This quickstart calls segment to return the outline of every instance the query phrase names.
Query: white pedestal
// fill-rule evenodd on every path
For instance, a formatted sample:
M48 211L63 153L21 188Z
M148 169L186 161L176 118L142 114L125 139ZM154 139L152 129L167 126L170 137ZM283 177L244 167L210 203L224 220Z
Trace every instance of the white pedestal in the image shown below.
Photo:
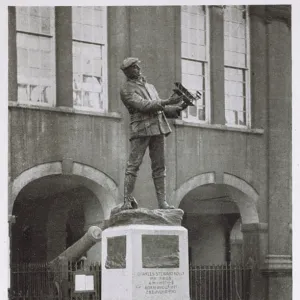
M180 226L142 225L127 225L109 228L103 231L102 236L102 300L189 300L189 280L188 257L188 241L187 230Z

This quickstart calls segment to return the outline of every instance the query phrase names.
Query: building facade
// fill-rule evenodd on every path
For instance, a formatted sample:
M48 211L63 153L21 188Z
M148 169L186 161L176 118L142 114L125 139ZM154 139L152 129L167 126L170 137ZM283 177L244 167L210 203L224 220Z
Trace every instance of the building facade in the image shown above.
M291 7L285 5L255 6L220 6L78 7L9 7L9 206L11 253L10 262L38 262L51 260L82 236L89 226L101 224L109 215L111 209L122 201L124 172L129 149L129 116L120 99L119 92L125 77L120 68L123 59L129 56L138 57L142 62L143 72L149 82L155 85L161 98L169 97L176 81L180 81L192 92L201 91L202 97L195 107L191 107L178 119L170 121L173 133L166 139L168 201L185 212L183 224L189 231L190 262L195 265L251 262L254 268L251 299L290 299L292 260L291 219L292 209L291 202ZM155 191L151 178L150 160L147 153L140 170L134 194L141 206L152 209L157 207ZM88 260L99 260L101 249L97 243L87 254Z

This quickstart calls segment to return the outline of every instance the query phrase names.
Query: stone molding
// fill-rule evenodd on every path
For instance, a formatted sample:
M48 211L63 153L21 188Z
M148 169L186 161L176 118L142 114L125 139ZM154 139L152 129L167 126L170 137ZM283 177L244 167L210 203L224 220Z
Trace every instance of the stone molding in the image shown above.
M266 256L264 264L261 270L264 275L269 276L278 277L278 276L282 277L283 276L291 276L292 274L292 257L289 255L274 255L270 254Z
M241 230L243 233L250 232L267 232L268 230L268 224L266 223L251 223L247 224L242 224L242 226Z

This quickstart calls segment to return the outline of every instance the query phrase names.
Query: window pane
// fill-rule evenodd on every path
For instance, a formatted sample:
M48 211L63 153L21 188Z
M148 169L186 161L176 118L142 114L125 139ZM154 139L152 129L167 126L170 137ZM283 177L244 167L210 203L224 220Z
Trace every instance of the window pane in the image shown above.
M205 109L203 108L199 108L198 111L198 116L199 120L200 120L204 121L205 119Z
M18 84L18 102L27 101L28 101L28 97L27 86L26 84Z
M28 50L23 48L19 48L17 52L17 60L18 66L28 67Z
M226 123L230 125L238 125L238 112L236 111L225 110L225 115Z
M238 119L239 125L241 125L245 126L246 124L246 113L244 112L238 112Z
M24 31L28 31L34 33L40 34L41 33L46 34L53 35L54 29L53 31L54 17L54 7L33 6L31 7L16 7L17 30Z
M72 7L73 21L73 39L78 40L73 42L73 99L74 105L83 108L96 109L101 111L107 108L104 101L106 101L105 90L106 79L104 78L105 70L104 71L106 57L103 57L106 41L106 8L102 7L89 6L87 7Z
M188 109L189 115L193 117L197 117L197 107L195 106L189 106Z
M46 7L42 6L44 7L40 7L40 15L41 17L50 19L51 18L51 14L50 7Z
M40 16L39 11L39 7L37 6L31 6L33 7L29 7L29 15L32 16Z
M41 67L42 69L46 69L51 70L51 53L49 52L42 51L41 54Z
M83 107L92 108L100 110L104 110L104 80L102 74L104 74L102 60L100 59L101 55L101 51L103 46L97 45L87 44L79 42L73 42L73 90L74 88L73 99L74 105Z
M101 44L105 44L104 35L105 37L106 24L106 20L103 8L102 9L98 7L91 6L89 7L72 7L73 25L73 39Z
M104 16L103 12L98 10L96 10L94 11L93 20L93 24L96 26L103 26L103 22Z
M82 25L82 40L86 41L93 42L93 26L89 25Z
M246 37L246 31L245 6L226 6L224 13L224 38L225 60L225 65L230 66L241 68L247 68L246 54L247 56Z
M246 99L245 76L245 70L226 67L225 70L225 110L226 120L227 124L238 125L246 126Z
M44 37L36 35L30 35L22 33L17 33L17 49L18 71L18 101L24 102L29 101L34 102L53 104L53 93L54 69L53 54L51 51L51 37ZM32 13L37 12L34 9Z
M29 19L27 15L20 14L17 16L16 25L17 30L28 31L29 29Z
M82 12L82 16L81 23L83 24L87 24L92 25L93 23L93 8L91 7L82 7L81 14Z
M182 113L182 117L190 121L206 121L206 105L204 97L207 84L203 66L207 65L207 34L208 34L206 26L207 11L205 6L181 6L181 36L182 76L182 83L194 96L198 90L202 94L201 98L197 100L194 107L189 107Z
M183 7L181 13L181 25L182 47L183 57L193 59L206 60L206 56L204 50L198 51L199 45L206 46L206 28L205 24L206 20L206 16L202 6L189 6L187 7Z
M76 23L81 23L81 7L79 7L73 6L72 9L72 18L73 24Z
M46 34L50 34L51 32L51 20L48 18L41 18L41 33Z

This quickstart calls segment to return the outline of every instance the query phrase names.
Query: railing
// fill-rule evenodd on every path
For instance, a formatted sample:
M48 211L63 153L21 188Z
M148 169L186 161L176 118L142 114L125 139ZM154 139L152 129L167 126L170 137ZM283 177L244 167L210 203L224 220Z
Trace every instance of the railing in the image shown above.
M225 265L191 266L189 271L190 279L190 294L191 300L248 300L250 292L251 268L243 265L223 264Z
M34 264L19 264L11 265L11 277L10 300L101 300L101 267L99 263L70 263L66 262L58 268L50 268L48 263ZM251 268L241 265L223 264L225 265L190 266L189 272L190 290L190 296L191 300L248 300L250 292ZM85 278L89 279L85 287L83 287Z
M99 263L83 264L85 263L71 263L67 262L59 267L54 269L50 267L48 263L18 264L11 265L11 283L9 293L9 299L14 300L87 300L101 300L101 268ZM86 276L90 279L88 283L90 285L85 287L85 281Z

